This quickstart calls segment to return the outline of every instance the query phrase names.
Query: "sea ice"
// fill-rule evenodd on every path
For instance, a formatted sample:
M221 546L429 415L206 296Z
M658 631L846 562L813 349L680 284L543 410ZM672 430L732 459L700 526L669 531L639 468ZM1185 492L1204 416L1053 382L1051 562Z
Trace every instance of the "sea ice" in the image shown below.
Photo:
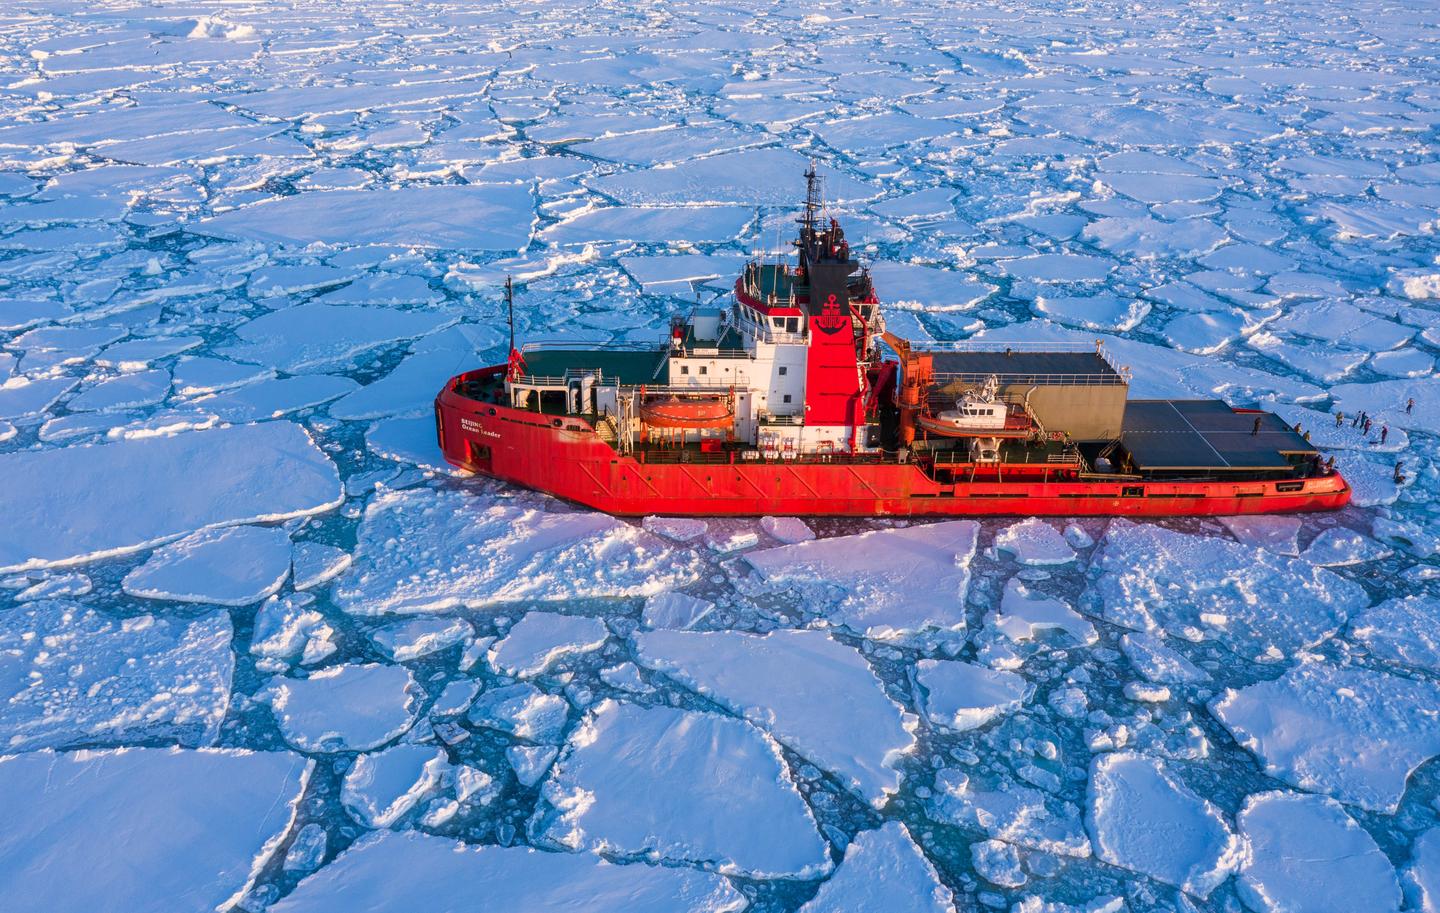
M232 750L126 749L55 754L47 751L0 757L0 793L6 796L5 826L0 829L0 909L76 913L121 909L129 913L209 913L237 902L287 829L310 775L310 763L292 754Z
M269 660L292 661L298 657L306 665L319 661L337 649L331 641L334 633L323 613L311 607L313 600L307 593L282 597L271 597L256 612L252 634L250 652Z
M1350 615L1369 604L1362 587L1327 570L1265 550L1217 538L1189 535L1161 527L1113 520L1095 565L1099 575L1095 585L1106 620L1136 630L1191 637L1212 636L1248 659L1276 660L1322 641L1339 629Z
M1041 295L1036 298L1033 308L1037 314L1067 325L1084 329L1123 332L1134 329L1149 315L1151 307L1149 303L1135 298L1122 298L1112 294L1102 293L1086 297Z
M1211 704L1211 710L1241 745L1258 756L1267 773L1298 788L1325 793L1362 808L1393 813L1404 791L1409 774L1422 762L1440 752L1440 720L1434 710L1440 703L1440 685L1365 669L1340 669L1308 662L1291 669L1278 679L1228 690Z
M987 623L1014 642L1036 640L1044 631L1055 630L1062 631L1078 644L1091 644L1099 639L1093 624L1062 601L1031 590L1013 576L1006 583L1001 599L999 611L986 618Z
M300 426L287 422L270 423L131 440L99 446L29 451L0 455L0 514L8 519L0 528L0 572L73 563L133 552L203 528L256 521L272 521L321 512L339 504L343 497L336 468ZM51 484L57 479L67 480L63 487Z
M308 590L325 584L348 568L352 561L351 555L342 549L314 541L299 541L294 543L292 557L293 586L298 590Z
M1380 913L1399 911L1402 897L1394 869L1373 838L1352 819L1338 802L1324 797L1276 791L1249 796L1236 821L1249 849L1237 878L1237 892L1247 906L1258 913L1325 913L1342 910L1362 910Z
M299 750L315 752L364 751L378 747L405 733L414 722L418 691L414 678L406 667L368 664L335 666L311 673L308 678L277 677L256 695L257 699L269 704L286 741Z
M1289 516L1235 516L1220 518L1222 522L1240 542L1246 545L1263 548L1281 555L1294 556L1299 554L1298 539L1301 524L1299 519Z
M571 654L592 652L604 646L609 633L602 621L595 617L536 612L529 612L512 627L503 639L492 647L488 655L489 664L500 673L517 678L529 678L542 674L563 657Z
M568 913L582 909L591 913L739 913L749 902L723 877L688 869L643 864L616 865L592 854L544 852L525 847L473 846L417 832L384 832L363 838L328 865L305 880L290 895L268 908L273 913L347 913L358 910L424 910L428 913Z
M559 747L542 745L538 746L513 745L506 749L506 757L519 783L527 789L535 786L548 771L559 752Z
M924 690L921 705L925 716L934 723L952 730L963 731L978 728L1003 715L1019 709L1033 693L1033 686L1022 676L1015 673L962 662L938 660L921 660L917 665L916 680Z
M505 504L488 505L466 492L423 489L380 492L369 502L360 528L354 564L335 585L335 600L344 610L361 615L424 612L532 598L548 599L643 596L691 583L699 571L694 554L675 550L647 532L601 513L552 513Z
M312 822L303 826L298 832L287 851L282 864L284 871L306 873L313 871L322 863L328 847L328 834L320 824Z
M933 866L913 840L904 824L892 820L879 828L860 832L846 849L844 859L831 877L822 884L815 897L800 909L800 913L870 913L881 909L891 913L950 913L954 910L952 893L940 880Z
M858 652L817 630L783 630L761 636L729 631L705 633L654 631L635 635L637 660L741 715L816 765L837 773L842 782L878 808L900 784L899 762L913 750L915 720L885 694L881 683Z
M1227 878L1244 857L1242 845L1216 807L1193 792L1158 760L1135 752L1119 752L1098 756L1091 765L1087 822L1095 852L1100 859L1174 886L1203 899Z
M86 387L67 401L66 408L76 412L109 412L146 406L158 403L167 395L171 386L171 376L167 370L155 369L115 376Z
M400 310L388 307L346 306L307 303L270 312L241 325L235 332L239 342L216 350L220 354L237 361L263 364L288 373L311 372L344 365L359 353L375 346L428 334L453 323L456 318L444 311Z
M877 288L884 289L887 301L895 308L917 308L924 311L949 311L969 309L979 304L996 290L995 286L974 280L968 272L941 269L913 263L879 262L872 269L871 274Z
M1391 555L1392 551L1364 535L1342 527L1333 527L1321 531L1301 555L1305 560L1316 565L1329 567L1348 566L1382 559Z
M894 637L929 628L959 630L964 628L964 601L969 582L969 563L976 549L978 523L962 520L898 529L877 530L850 536L821 539L752 552L745 559L771 585L796 585L804 591L829 592L839 589L835 616L839 622L872 638Z
M86 607L58 601L36 601L0 612L0 751L19 751L144 740L173 740L192 747L214 744L230 701L233 660L231 652L232 625L226 612L213 612L186 620L145 615L117 618Z
M1440 673L1440 604L1432 596L1413 594L1394 597L1364 611L1351 620L1348 632L1352 638L1364 644L1373 655L1391 661Z
M1433 827L1416 838L1413 842L1411 860L1404 873L1404 890L1409 909L1421 913L1437 913L1440 909L1440 827Z
M1033 517L1007 527L997 533L994 547L997 552L1008 555L1021 564L1030 565L1053 565L1069 563L1075 559L1075 553L1060 532L1048 522Z
M815 535L812 529L801 519L794 517L779 517L767 516L761 518L760 524L765 533L781 543L792 544L813 540Z
M453 184L405 187L391 190L354 190L295 194L224 212L188 226L195 233L223 238L253 240L278 245L301 247L318 242L352 244L385 243L450 249L520 251L528 244L536 217L530 188L519 185L491 185L480 187Z
M577 850L587 849L699 864L724 872L764 878L815 878L832 869L827 846L817 831L813 817L792 782L775 743L749 723L712 713L685 711L663 706L646 708L605 699L579 725L542 788L543 804L530 824L533 838Z
M372 633L371 638L384 654L396 662L408 662L451 647L474 637L474 627L466 619L445 617L425 617L402 620L387 625Z
M1120 642L1121 650L1136 669L1147 681L1158 683L1189 684L1208 680L1210 676L1183 656L1166 645L1163 639L1152 634L1140 632L1132 632L1122 636Z
M1079 858L1090 857L1092 849L1082 823L1080 809L1066 801L1012 781L1001 782L992 789L977 788L963 771L945 768L936 774L934 795L927 805L927 812L934 820L980 830L991 838L1047 853Z
M563 698L545 693L527 682L495 687L485 691L469 708L468 718L473 724L508 733L523 739L546 744L558 744L568 718L568 705Z
M678 243L724 242L737 240L754 220L756 211L747 206L722 205L718 206L649 208L624 206L589 210L544 229L541 233L543 240L556 245L587 244L601 242Z
M341 795L343 804L359 822L368 827L379 828L391 827L418 803L421 798L437 786L448 764L444 751L435 747L415 744L398 744L382 751L358 756L344 779Z
M676 591L668 591L647 597L643 608L642 621L647 627L661 629L691 630L715 609L713 602Z
M1017 888L1022 886L1029 880L1022 865L1019 850L1013 845L999 840L991 839L972 844L970 848L972 864L978 874L990 883L1009 888Z
M412 345L410 354L387 375L345 396L330 407L330 416L341 419L369 419L398 414L415 414L431 411L436 393L449 378L473 367L477 352L482 352L497 340L499 335L473 326L457 326L423 337Z
M160 600L209 603L232 606L251 605L277 592L289 575L291 566L291 544L285 530L277 527L238 526L202 531L156 550L146 562L126 575L122 582L123 590L130 595Z

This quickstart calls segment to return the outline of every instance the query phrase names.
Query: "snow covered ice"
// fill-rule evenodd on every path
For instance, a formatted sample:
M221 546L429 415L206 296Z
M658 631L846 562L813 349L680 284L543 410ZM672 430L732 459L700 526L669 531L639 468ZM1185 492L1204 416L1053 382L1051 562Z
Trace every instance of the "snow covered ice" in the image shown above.
M763 637L733 632L694 633L675 631L655 631L636 635L638 661L664 673L749 719L810 760L835 772L871 804L880 805L899 785L898 761L914 747L914 720L884 694L881 685L860 654L819 631L776 631Z
M419 489L382 493L370 501L360 528L356 562L336 584L337 601L347 610L362 615L423 612L527 598L560 599L593 596L643 596L694 580L694 558L619 520L595 513L554 513L502 504L484 507L470 494ZM565 568L589 568L589 574L566 573Z
M1121 752L1098 756L1091 769L1088 821L1096 856L1110 863L1138 871L1204 898L1231 874L1243 855L1240 843L1216 806L1196 795L1159 760L1135 753Z
M183 910L206 913L242 897L258 866L284 834L310 774L310 763L293 753L129 748L57 754L45 751L0 757L0 786L7 797L6 823L0 831L0 906L8 910L42 909L66 913L113 909L155 913Z
M891 822L878 829L861 832L846 850L844 860L831 878L823 884L815 897L801 909L803 913L860 913L881 908L899 913L941 913L952 909L952 894L940 881L931 863L916 846L904 826L897 822Z
M276 520L320 512L340 503L340 482L333 464L299 426L284 421L265 424L133 440L93 447L72 447L0 454L0 512L8 519L0 528L0 571L86 561L136 551L203 528L257 520ZM47 483L58 478L66 481L63 490Z
M747 554L746 561L771 585L789 585L818 594L834 590L835 618L855 631L881 639L929 629L962 629L965 624L963 604L969 581L968 562L975 552L978 523L962 520L915 528L882 530L782 546Z
M7 751L123 743L161 738L196 747L214 744L230 699L234 661L231 651L232 624L223 612L213 612L187 619L148 615L119 619L77 604L60 601L36 601L0 612L0 748Z
M580 725L541 789L544 803L532 823L533 833L543 841L574 849L605 849L611 852L702 864L722 872L764 877L814 878L831 870L829 855L812 816L790 778L775 743L748 723L726 716L605 701Z
M294 894L270 908L277 913L339 913L359 908L501 913L518 910L551 913L582 909L606 913L737 913L748 905L743 896L723 878L690 870L641 864L616 865L592 855L536 851L525 847L469 847L444 838L412 832L379 834L362 839L320 872L301 883Z
M1440 158L1434 3L1224 0L1219 6L1010 4L613 5L431 2L35 0L0 15L0 748L0 909L324 911L375 908L675 911L998 910L1020 913L1433 909L1440 894L1440 639L1440 384ZM929 341L1104 342L1140 397L1214 397L1275 412L1336 458L1355 495L1340 514L1134 521L609 518L467 475L444 463L435 442L432 397L448 376L505 358L504 277L515 277L517 341L652 342L676 311L724 305L740 265L788 235L811 159L900 336Z
M1325 793L1367 809L1392 811L1400 800L1411 772L1440 749L1440 684L1367 669L1342 669L1306 664L1288 670L1281 678L1228 691L1213 703L1213 712L1243 746L1254 752L1270 774L1297 787Z
M1400 910L1401 894L1393 866L1371 836L1350 817L1339 803L1323 797L1275 791L1249 797L1236 820L1249 846L1249 856L1241 866L1237 889L1247 906L1259 913L1317 913L1324 910L1361 909L1378 913Z

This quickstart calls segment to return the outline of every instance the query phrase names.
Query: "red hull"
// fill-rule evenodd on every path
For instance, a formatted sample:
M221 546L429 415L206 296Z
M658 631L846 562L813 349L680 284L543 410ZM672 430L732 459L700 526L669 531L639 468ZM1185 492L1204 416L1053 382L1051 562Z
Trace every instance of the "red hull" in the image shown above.
M1006 481L938 483L916 465L892 463L804 462L646 462L619 453L582 419L548 415L479 402L456 393L451 383L435 400L438 429L445 459L457 467L544 492L612 514L634 516L657 514L704 516L794 515L799 516L1124 516L1157 517L1278 513L1334 509L1349 503L1352 490L1339 474L1301 480L1234 482L1124 481L1053 481L1040 477L1016 478L1022 472L1039 473L1041 466L1017 467ZM462 379L494 375L503 365L463 375Z

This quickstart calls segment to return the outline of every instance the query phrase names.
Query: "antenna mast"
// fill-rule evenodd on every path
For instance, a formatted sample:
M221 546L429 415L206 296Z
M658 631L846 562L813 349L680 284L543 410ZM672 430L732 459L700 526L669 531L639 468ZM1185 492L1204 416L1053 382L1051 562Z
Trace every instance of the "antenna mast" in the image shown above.
M515 350L514 309L513 300L513 286L512 277L507 276L505 286L505 294L507 306L509 333L509 349L512 354Z
M812 158L805 174L807 182L807 193L804 214L798 221L802 227L801 235L803 244L809 244L814 235L820 212L823 205L821 194L821 181L816 172L814 161Z

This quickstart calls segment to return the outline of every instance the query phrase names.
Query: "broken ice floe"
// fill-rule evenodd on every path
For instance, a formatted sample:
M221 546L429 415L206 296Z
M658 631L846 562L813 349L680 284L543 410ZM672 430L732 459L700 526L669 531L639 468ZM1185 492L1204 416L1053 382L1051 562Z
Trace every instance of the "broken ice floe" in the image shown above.
M418 691L414 678L405 667L370 664L335 666L311 673L307 678L282 677L273 679L256 697L268 703L287 742L299 750L316 752L363 751L381 746L406 732L414 722Z
M286 752L129 748L56 754L47 751L0 757L0 792L7 796L6 824L0 836L0 909L79 913L104 909L209 912L238 900L285 833L309 777L310 763Z
M238 606L256 603L278 591L290 574L292 546L284 529L246 526L204 531L158 549L144 564L127 574L122 583L124 591L131 595L160 600L209 603Z
M0 512L9 519L0 529L0 571L50 566L128 553L204 528L260 520L279 520L323 511L341 503L340 481L335 466L300 427L284 421L92 446L0 454ZM67 480L61 489L50 483L55 479Z
M1088 824L1096 855L1106 862L1143 873L1203 899L1219 886L1244 859L1243 845L1228 826L1218 807L1198 796L1159 760L1132 752L1118 752L1097 757L1091 767Z
M1440 618L1440 607L1435 599L1426 595L1411 594L1392 598L1366 610L1352 620L1348 630L1351 637L1365 645L1373 655L1390 661L1440 673L1440 632L1436 629Z
M1241 745L1256 754L1268 773L1298 788L1321 792L1366 809L1393 812L1403 794L1409 774L1426 759L1440 753L1440 722L1435 709L1440 703L1440 685L1366 669L1343 669L1307 662L1286 672L1281 678L1227 691L1210 708Z
M793 585L805 591L837 590L835 617L839 622L870 637L887 638L928 629L961 630L965 626L964 601L969 583L969 563L974 554L979 526L975 521L961 520L901 529L878 530L851 536L822 539L752 552L745 559L769 585Z
M1106 620L1135 630L1157 632L1192 640L1216 639L1246 658L1275 661L1326 639L1343 625L1346 619L1369 603L1361 586L1324 569L1262 549L1211 537L1195 536L1159 527L1116 520L1111 525L1096 562L1099 576L1094 586Z
M20 751L148 740L173 740L192 747L214 744L230 701L233 666L230 617L219 611L188 619L142 615L119 619L84 606L58 601L38 601L0 612L0 750Z
M1237 878L1237 893L1256 913L1292 913L1296 911L1342 910L1399 911L1402 896L1393 866L1371 836L1350 817L1339 803L1324 797L1275 791L1249 796L1236 821L1249 849Z
M382 751L360 755L345 776L341 796L344 805L361 823L374 828L390 827L414 807L425 794L436 787L448 765L444 751L431 746L408 744L399 744Z
M734 632L693 633L670 630L636 634L637 659L750 720L808 760L837 774L843 783L874 805L882 805L899 787L898 763L914 749L914 719L887 697L879 680L859 653L820 631L788 630L760 636Z
M503 674L519 678L529 678L543 673L566 655L596 651L604 645L609 633L603 622L596 618L537 612L529 612L512 627L503 639L493 646L488 655L490 665Z
M421 612L529 598L551 599L648 595L693 581L699 570L694 555L666 546L661 540L620 520L599 513L551 513L504 504L486 506L464 491L417 490L382 492L370 501L361 525L354 563L335 585L336 602L351 613L366 615Z
M800 909L800 913L862 913L882 909L895 913L946 913L953 910L953 894L940 880L933 866L916 844L906 826L893 820L876 829L863 831L846 848L844 859L831 877L822 884L815 897Z
M544 802L530 825L534 839L577 850L605 848L608 852L699 864L722 872L760 877L814 878L831 870L830 856L811 814L791 780L775 742L748 723L718 714L678 710L662 706L649 708L603 700L579 726L542 788Z
M917 665L916 680L922 689L921 705L925 716L933 723L955 731L964 731L980 727L1002 715L1018 710L1033 694L1033 686L1022 676L1012 672L956 661L921 660Z
M591 854L537 851L526 847L472 846L417 832L384 832L361 838L329 865L302 882L293 893L269 908L274 913L325 913L362 908L443 910L453 906L458 886L478 886L469 901L476 913L503 913L521 909L535 913L562 913L578 909L602 913L737 913L748 905L744 896L722 877L688 869L643 864L618 865Z

